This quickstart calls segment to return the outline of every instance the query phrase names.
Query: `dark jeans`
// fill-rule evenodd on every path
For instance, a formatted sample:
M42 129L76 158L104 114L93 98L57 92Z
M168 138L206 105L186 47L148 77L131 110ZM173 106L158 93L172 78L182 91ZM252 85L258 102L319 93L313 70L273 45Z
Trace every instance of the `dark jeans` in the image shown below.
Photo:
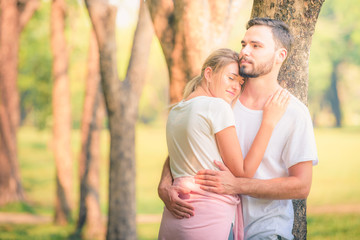
M234 240L233 226L233 224L231 224L230 232L229 235L228 240Z

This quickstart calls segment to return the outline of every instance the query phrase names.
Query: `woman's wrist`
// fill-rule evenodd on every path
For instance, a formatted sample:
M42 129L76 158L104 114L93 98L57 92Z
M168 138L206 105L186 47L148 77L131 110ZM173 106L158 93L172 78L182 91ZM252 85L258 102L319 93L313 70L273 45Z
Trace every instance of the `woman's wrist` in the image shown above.
M273 121L269 119L264 118L262 122L260 127L263 127L272 131L275 127L276 126L276 122Z

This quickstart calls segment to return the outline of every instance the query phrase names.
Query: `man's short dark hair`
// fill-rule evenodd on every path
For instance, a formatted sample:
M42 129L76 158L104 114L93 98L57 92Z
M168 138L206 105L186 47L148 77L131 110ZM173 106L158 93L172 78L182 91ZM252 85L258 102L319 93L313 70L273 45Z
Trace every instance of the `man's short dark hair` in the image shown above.
M293 38L289 28L287 24L280 20L273 19L269 18L254 18L250 20L249 20L246 26L246 30L253 26L267 26L271 28L276 46L277 48L281 48L281 47L285 48L289 53L293 42Z

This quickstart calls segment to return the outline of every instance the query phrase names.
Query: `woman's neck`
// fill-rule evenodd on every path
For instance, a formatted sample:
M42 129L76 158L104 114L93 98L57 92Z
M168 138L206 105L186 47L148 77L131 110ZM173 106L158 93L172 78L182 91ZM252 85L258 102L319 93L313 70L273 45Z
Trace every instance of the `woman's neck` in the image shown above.
M199 96L207 96L211 97L212 95L209 90L206 86L203 85L205 84L202 84L196 88L185 100L186 101Z

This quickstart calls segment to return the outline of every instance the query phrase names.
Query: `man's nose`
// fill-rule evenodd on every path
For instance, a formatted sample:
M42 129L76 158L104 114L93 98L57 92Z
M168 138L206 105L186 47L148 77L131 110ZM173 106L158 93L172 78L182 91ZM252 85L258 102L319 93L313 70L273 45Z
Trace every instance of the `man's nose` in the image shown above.
M240 54L242 56L248 56L250 52L250 49L248 45L246 45L241 49Z

